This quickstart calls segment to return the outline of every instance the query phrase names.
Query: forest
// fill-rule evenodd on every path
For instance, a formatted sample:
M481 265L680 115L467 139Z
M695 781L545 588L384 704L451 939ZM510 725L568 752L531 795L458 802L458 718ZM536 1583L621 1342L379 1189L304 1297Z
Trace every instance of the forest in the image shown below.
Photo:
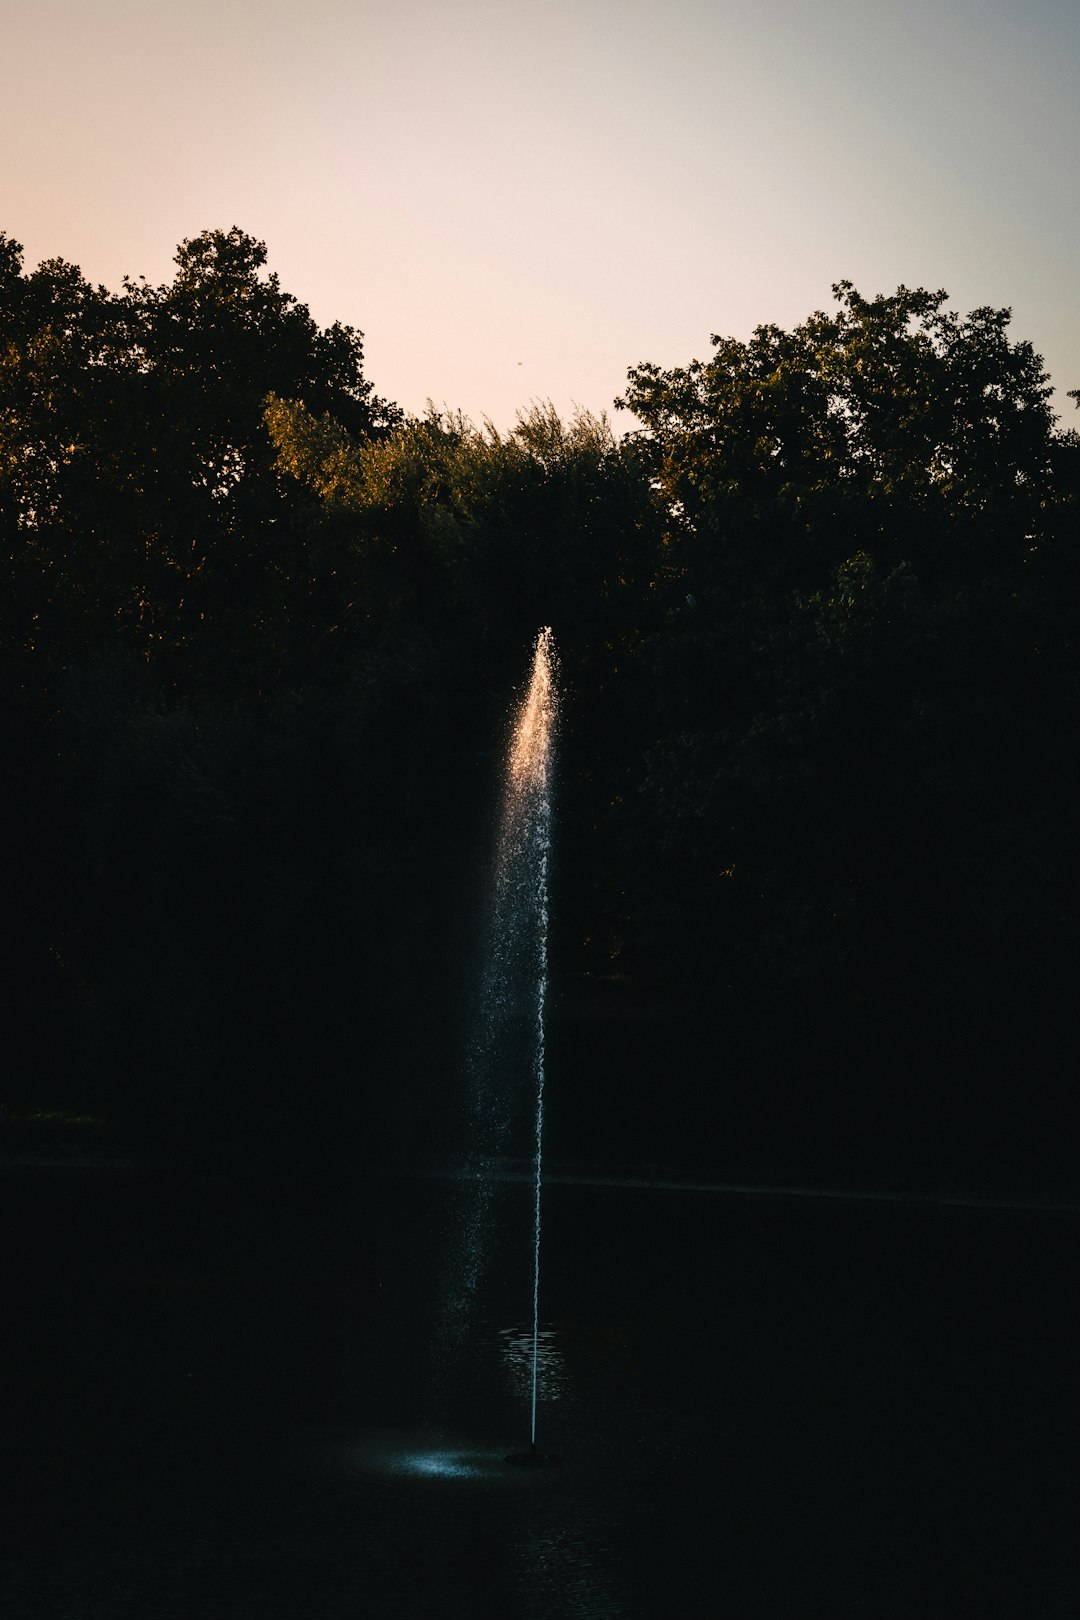
M155 1162L324 1168L445 1151L454 1134L506 714L540 626L554 627L563 687L553 880L550 1143L557 1158L909 1189L1077 1190L1068 1130L1077 1034L1080 435L1058 421L1044 364L1001 307L956 313L945 292L906 288L867 297L846 280L794 330L765 325L675 369L632 363L614 419L532 403L508 432L432 406L420 418L379 397L365 375L362 333L339 323L323 329L267 268L267 247L234 226L182 242L171 282L99 288L61 259L27 270L19 243L0 234L0 499L6 915L4 1106L13 1119L50 1107L102 1120L130 1154Z

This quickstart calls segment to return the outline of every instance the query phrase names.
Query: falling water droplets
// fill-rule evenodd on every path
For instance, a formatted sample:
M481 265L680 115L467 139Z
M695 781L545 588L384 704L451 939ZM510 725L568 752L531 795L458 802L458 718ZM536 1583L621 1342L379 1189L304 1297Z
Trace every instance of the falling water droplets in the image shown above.
M471 1150L474 1180L464 1228L457 1310L463 1314L478 1294L488 1240L491 1175L507 1145L519 1088L531 1088L534 1098L534 1235L532 1264L531 1427L535 1444L540 1358L539 1299L542 1167L545 1069L545 1018L548 987L549 882L554 744L557 716L557 664L552 633L547 627L536 637L528 686L513 715L504 766L477 1029L470 1056L472 1087Z
M535 987L533 1065L536 1098L535 1135L533 1294L533 1326L531 1366L531 1442L536 1443L539 1354L539 1302L542 1166L545 1072L545 1017L548 986L549 867L550 861L553 744L556 715L553 642L550 628L543 629L537 638L529 687L515 720L508 759L502 854L523 867L522 902L531 914L525 920L535 931Z

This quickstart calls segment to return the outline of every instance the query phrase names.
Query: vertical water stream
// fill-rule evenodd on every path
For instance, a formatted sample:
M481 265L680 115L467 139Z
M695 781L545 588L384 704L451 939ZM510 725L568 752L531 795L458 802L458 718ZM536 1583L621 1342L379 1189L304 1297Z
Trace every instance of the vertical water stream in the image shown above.
M532 1077L535 1091L533 1297L531 1401L531 1440L535 1446L538 1393L541 1206L545 1069L545 1022L548 982L549 873L551 840L553 754L557 707L554 646L550 627L537 636L528 688L515 716L507 759L499 832L491 946L492 965L500 990L491 999L505 1012L516 1005L531 1016Z
M548 887L551 832L551 780L556 712L553 677L553 654L550 628L538 635L530 686L516 726L510 758L510 783L528 793L533 802L528 806L526 847L534 878L536 950L534 1073L536 1100L535 1125L533 1313L531 1400L531 1443L535 1448L538 1392L541 1205L545 1070L545 1018L549 971L548 960L549 898Z
M502 770L492 872L485 903L486 921L474 1025L468 1053L469 1094L467 1191L443 1286L443 1342L451 1359L461 1356L482 1295L482 1282L493 1243L493 1196L505 1170L505 1156L522 1150L528 1118L532 1120L533 1206L531 1389L531 1432L534 1448L539 1394L541 1201L543 1166L546 1007L549 981L548 946L553 767L557 717L556 657L551 629L545 627L536 637L528 685L513 714Z

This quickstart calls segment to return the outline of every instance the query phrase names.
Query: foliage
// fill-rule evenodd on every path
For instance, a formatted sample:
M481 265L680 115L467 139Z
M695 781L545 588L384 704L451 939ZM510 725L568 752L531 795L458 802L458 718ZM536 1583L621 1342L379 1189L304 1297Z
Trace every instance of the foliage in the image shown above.
M0 254L0 383L5 404L0 426L0 510L11 560L7 646L16 653L35 649L56 663L118 639L151 657L205 647L209 633L234 644L257 634L274 575L291 568L288 488L277 478L262 416L266 394L276 388L333 413L356 434L378 434L400 419L363 377L361 333L338 324L320 331L308 310L267 275L265 245L236 230L207 232L179 246L174 280L158 287L128 281L118 296L88 285L75 267L53 260L24 277L19 245L4 237Z
M1080 783L1066 737L1079 716L1075 646L1065 603L1076 596L1080 438L1055 426L1048 380L1030 345L1008 340L1008 311L980 309L964 319L945 309L945 294L905 290L868 301L840 282L836 314L817 313L791 333L764 326L746 344L715 338L713 359L668 372L647 364L632 369L625 401L643 424L636 438L664 506L667 545L689 594L648 649L660 701L639 794L623 830L628 852L647 872L638 915L644 954L675 982L695 981L740 1028L755 1005L766 1027L782 1005L788 1034L770 1061L795 1064L867 1126L865 1074L876 1073L875 1129L929 1116L954 1149L965 1109L1015 1121L1027 1042L1041 1029L1041 1073L1061 1075L1067 1043L1060 960L1077 942L1078 880L1064 833ZM973 1098L966 1079L976 1050L1008 1101ZM951 1127L940 1118L940 1097L951 1097Z
M965 318L945 308L946 293L900 288L892 295L865 299L846 281L834 287L839 309L816 313L792 332L761 326L747 343L715 337L713 358L667 372L647 363L631 369L623 402L642 422L652 465L693 565L712 548L723 553L726 566L738 567L744 543L754 548L749 566L788 583L819 576L861 547L886 566L908 559L928 581L1011 566L1045 527L1045 508L1059 500L1063 461L1075 488L1078 438L1055 432L1049 379L1029 342L1009 342L1009 310L980 308Z
M632 367L624 400L639 425L617 439L605 418L535 405L506 433L443 410L409 418L372 392L357 331L317 325L266 269L265 247L234 228L182 243L171 282L108 293L59 260L24 275L19 246L0 236L0 526L4 541L4 671L13 697L5 835L24 856L14 903L23 920L7 993L22 1007L74 1006L116 1106L153 1141L196 1144L208 1118L226 1154L259 1118L265 1152L290 1152L304 1106L320 1122L308 1147L325 1159L335 1138L408 1141L445 1114L506 705L538 626L554 625L564 684L553 949L561 994L626 995L663 1035L583 1037L580 1112L600 1123L618 1100L625 1150L649 1156L658 1067L666 1112L686 1121L680 1152L693 1156L721 1124L746 1157L806 1152L846 1173L845 1150L915 1163L930 1131L954 1150L976 1111L986 1140L1037 1161L1063 1091L1080 895L1073 840L1080 692L1072 614L1077 588L1080 437L1056 426L1042 362L999 309L954 314L943 293L904 289L868 300L841 281L836 306L787 332L769 325L682 368Z

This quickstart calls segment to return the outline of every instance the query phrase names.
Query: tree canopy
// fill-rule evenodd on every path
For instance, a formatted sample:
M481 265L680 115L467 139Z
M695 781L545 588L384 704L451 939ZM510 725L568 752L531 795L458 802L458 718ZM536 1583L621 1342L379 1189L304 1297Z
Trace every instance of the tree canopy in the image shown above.
M174 280L161 286L128 280L118 295L90 286L76 267L54 259L23 275L21 247L6 236L0 240L0 508L11 572L7 634L12 650L31 646L62 663L119 635L151 654L206 641L209 623L222 641L244 639L258 618L266 577L291 560L279 554L279 532L289 522L291 489L274 474L274 454L262 423L265 397L274 389L328 412L361 437L388 431L401 413L378 398L363 373L362 334L339 323L321 331L306 308L266 273L266 246L235 229L208 231L179 246Z
M936 578L1010 566L1025 549L1039 543L1062 502L1075 498L1077 436L1057 431L1050 380L1030 343L1009 341L1010 311L981 307L966 317L946 308L947 293L904 288L865 300L848 281L834 286L838 310L816 313L791 332L762 325L746 343L714 336L712 358L666 372L648 363L631 368L623 404L641 420L655 475L687 535L715 537L735 553L742 533L752 528L756 569L776 561L787 580L809 577L824 563L834 566L861 548L887 567L906 560Z
M466 1003L467 965L505 707L539 625L554 625L565 685L554 917L568 1062L579 1070L576 1150L603 1156L617 1115L623 1153L646 1153L657 1130L685 1157L712 1131L761 1165L808 1153L842 1173L848 1140L893 1166L957 1147L976 1118L986 1152L1038 1159L1064 1094L1080 899L1074 845L1080 683L1074 630L1080 507L1080 437L1056 423L1044 364L999 308L956 314L943 292L904 288L868 299L840 281L835 306L788 331L770 325L673 370L635 364L620 404L637 420L618 438L605 418L533 405L507 433L434 408L417 419L375 395L358 331L322 328L267 268L265 246L234 227L181 243L172 281L105 291L59 260L25 274L19 244L0 236L0 519L4 564L3 655L11 705L6 839L22 851L20 952L8 981L13 1004L66 1006L126 1117L179 1140L210 1112L226 1143L258 1113L270 1138L293 1129L301 1092L329 1141L344 1115L376 1137L416 1131L442 1107L432 1090ZM579 1002L609 1020L573 1019ZM649 1098L666 1096L662 1131Z

